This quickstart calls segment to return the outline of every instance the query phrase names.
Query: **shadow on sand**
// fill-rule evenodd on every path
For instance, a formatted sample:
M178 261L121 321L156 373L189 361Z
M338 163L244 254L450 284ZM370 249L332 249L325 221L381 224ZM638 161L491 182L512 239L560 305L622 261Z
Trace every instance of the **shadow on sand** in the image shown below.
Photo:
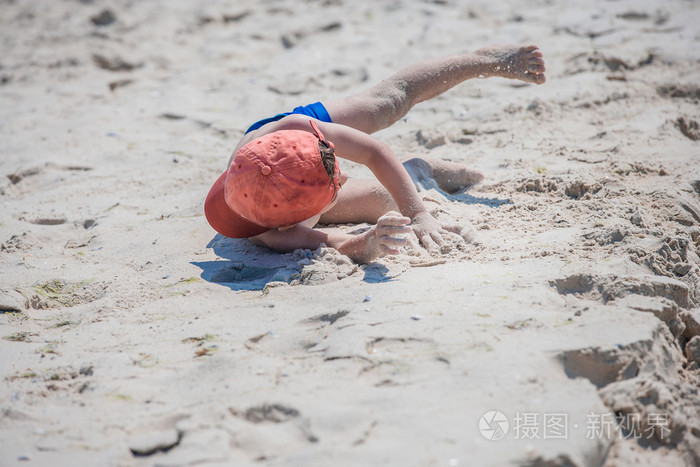
M392 280L389 269L381 263L372 263L360 266L343 264L339 266L335 265L325 268L315 268L315 264L323 263L323 249L315 250L298 250L291 253L281 254L268 249L256 246L246 239L233 239L218 234L207 244L221 260L190 263L201 269L201 278L209 282L216 283L236 291L249 290L263 290L270 282L281 282L293 285L315 285L337 281L341 278L356 274L363 274L362 280L369 283L380 283Z
M281 282L293 285L315 285L337 281L350 275L363 274L362 281L369 283L379 283L391 281L397 274L380 262L376 262L360 266L334 265L324 268L315 267L328 259L323 249L312 250L297 250L291 253L282 254L263 247L256 246L246 239L232 239L218 234L207 244L221 260L190 263L201 269L201 278L209 282L213 282L237 291L248 290L263 290L270 282ZM479 204L495 208L512 202L508 199L475 197L463 192L449 194L435 186L421 186L422 190L434 190L436 195L449 201L467 204Z

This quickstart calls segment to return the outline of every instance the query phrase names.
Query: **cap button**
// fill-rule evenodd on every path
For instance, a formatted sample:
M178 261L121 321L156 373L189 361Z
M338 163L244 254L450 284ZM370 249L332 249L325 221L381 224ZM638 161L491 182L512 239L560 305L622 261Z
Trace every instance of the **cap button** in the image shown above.
M270 174L271 172L271 168L268 166L266 165L261 168L261 173L266 176Z

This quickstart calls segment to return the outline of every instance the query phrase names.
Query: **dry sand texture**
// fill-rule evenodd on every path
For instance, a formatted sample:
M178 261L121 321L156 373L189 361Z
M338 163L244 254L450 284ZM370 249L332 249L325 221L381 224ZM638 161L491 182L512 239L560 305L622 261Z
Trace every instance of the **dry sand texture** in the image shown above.
M697 465L700 460L700 370L700 110L700 3L686 0L565 2L421 1L148 1L0 1L0 262L0 465L281 465L550 466ZM360 268L328 249L280 255L215 235L202 216L203 199L245 127L256 120L298 105L355 92L416 60L470 50L495 42L537 43L546 55L549 82L538 87L497 79L471 81L413 110L404 121L378 135L400 154L416 153L464 162L484 171L487 180L470 190L450 197L428 186L422 194L434 215L458 220L470 230L473 243L453 246L429 258L411 251ZM500 441L478 424L487 411L500 411L510 428ZM345 165L352 176L364 171Z

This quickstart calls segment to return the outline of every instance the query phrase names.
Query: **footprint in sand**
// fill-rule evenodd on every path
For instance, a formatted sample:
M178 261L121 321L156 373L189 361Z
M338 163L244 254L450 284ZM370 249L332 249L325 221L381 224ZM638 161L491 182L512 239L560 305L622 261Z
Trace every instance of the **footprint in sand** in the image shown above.
M700 126L697 121L692 119L681 116L676 121L676 125L679 129L683 135L694 141L700 140Z
M91 167L66 165L60 165L50 162L43 165L12 173L6 175L10 184L0 189L0 195L8 195L12 197L17 197L34 192L39 189L46 189L47 187L63 180L62 174L68 172L80 172L93 170Z
M287 405L278 403L263 403L263 404L251 407L242 411L232 408L228 411L234 416L255 425L260 425L261 430L251 430L248 435L254 436L258 435L264 437L270 433L280 433L280 429L288 432L294 438L303 440L309 443L317 443L320 439L311 431L309 419L302 416L300 411ZM261 446L254 442L250 447L254 450L259 450ZM244 439L242 445L248 444ZM271 428L277 425L281 426L278 428Z
M22 234L14 234L7 240L0 245L0 252L12 253L20 251L25 251L37 246L40 242L29 233L24 231Z
M36 309L59 308L67 308L96 301L104 297L107 289L107 285L100 282L94 282L90 280L79 281L67 281L59 279L54 279L48 281L39 283L35 285L30 289L20 291L25 299L23 306L26 308Z

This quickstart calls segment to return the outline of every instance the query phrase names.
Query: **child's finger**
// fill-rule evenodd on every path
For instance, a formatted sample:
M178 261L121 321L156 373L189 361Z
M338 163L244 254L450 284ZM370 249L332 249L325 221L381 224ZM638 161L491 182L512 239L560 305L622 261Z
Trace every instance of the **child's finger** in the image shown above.
M381 250L383 255L396 255L400 254L400 253L399 249L391 248L385 245L380 245Z
M461 225L454 223L447 224L443 223L442 226L443 229L453 233L460 234L460 233L463 228Z
M409 224L412 220L408 217L399 215L389 215L390 213L381 217L377 222L378 225L389 225L400 226Z
M445 241L439 231L435 232L431 232L430 235L431 239L440 247L445 243Z
M443 224L443 228L449 233L450 237L458 241L466 241L471 243L475 241L476 235L473 228L464 225L454 224Z
M408 241L404 238L387 236L381 236L380 239L380 244L392 248L398 248L406 245Z
M434 252L432 251L437 251L439 248L435 241L432 239L430 234L426 234L422 236L420 240L424 247L429 251Z
M389 216L397 216L401 217L402 215L402 214L396 211L392 210L391 211L387 211L383 216L380 217Z
M412 230L410 234L406 237L409 247L419 254L423 254L423 249L420 245L420 241L418 237L415 232L415 231Z
M378 237L387 236L396 236L404 234L410 234L413 230L408 226L403 225L399 225L393 226L381 225L376 228L377 234Z
M409 242L404 238L384 235L379 237L379 244L383 254L388 254L395 255L400 254L399 248L404 246Z

